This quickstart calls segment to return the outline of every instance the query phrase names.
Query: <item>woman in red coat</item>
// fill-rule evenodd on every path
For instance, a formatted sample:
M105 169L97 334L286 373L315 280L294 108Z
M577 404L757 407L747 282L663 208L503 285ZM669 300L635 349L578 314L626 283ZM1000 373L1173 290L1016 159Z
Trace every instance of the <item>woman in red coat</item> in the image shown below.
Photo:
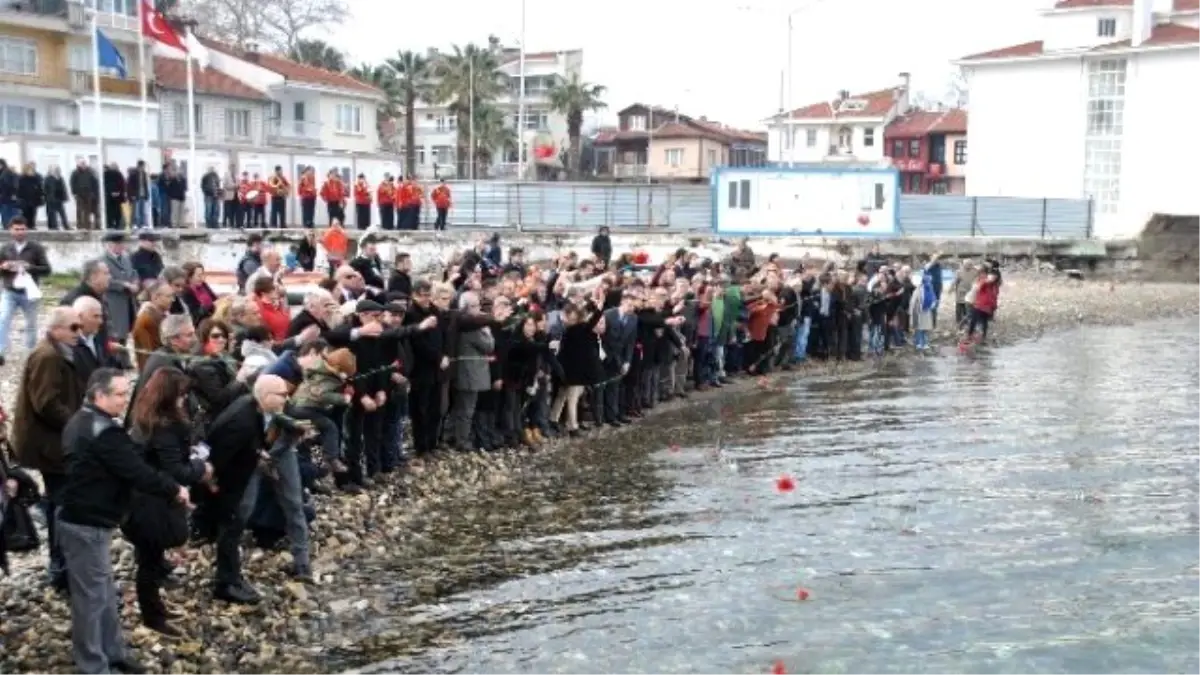
M965 341L971 341L977 326L981 333L979 343L986 341L989 324L998 306L998 295L1001 282L998 272L993 268L985 266L984 274L976 281L974 299Z

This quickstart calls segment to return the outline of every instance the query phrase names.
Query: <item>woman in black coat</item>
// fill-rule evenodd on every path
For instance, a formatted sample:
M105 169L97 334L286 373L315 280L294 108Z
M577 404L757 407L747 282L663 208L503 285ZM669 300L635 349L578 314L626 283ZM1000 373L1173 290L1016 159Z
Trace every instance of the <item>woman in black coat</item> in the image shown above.
M567 415L566 426L569 435L576 436L580 428L578 422L578 403L586 388L594 386L604 379L604 370L600 355L600 335L604 330L603 313L589 300L583 308L569 304L563 309L566 326L558 351L558 360L562 368L562 382L551 408L550 421L557 425L565 406Z
M190 361L191 375L194 383L193 396L196 409L195 424L201 437L207 433L208 426L226 407L240 396L249 392L248 384L237 378L239 367L231 353L233 335L230 327L223 322L206 318L197 329L197 356Z
M42 177L35 172L32 164L27 164L17 182L16 196L29 229L35 229L38 209L45 203L45 197L43 181Z
M192 457L193 435L188 409L190 378L177 368L165 367L157 370L143 387L130 414L131 437L143 447L146 461L156 469L169 475L181 485L191 488L212 478L212 466L202 457ZM167 636L178 637L183 634L168 621L180 616L167 608L160 595L161 586L169 578L170 568L163 558L166 550L186 543L188 532L187 514L183 507L149 495L137 494L132 516L122 530L134 545L137 565L135 585L143 622L148 627Z

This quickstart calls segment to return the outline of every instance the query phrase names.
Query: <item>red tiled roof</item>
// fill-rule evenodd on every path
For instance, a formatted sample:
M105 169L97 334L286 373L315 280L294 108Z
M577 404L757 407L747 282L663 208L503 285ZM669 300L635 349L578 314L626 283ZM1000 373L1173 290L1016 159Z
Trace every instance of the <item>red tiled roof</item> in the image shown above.
M192 71L195 93L254 100L271 100L264 93L228 75L213 68L204 69L196 68ZM181 91L186 91L186 64L184 60L173 59L156 56L154 60L154 76L156 85L166 89Z
M861 118L882 117L887 115L894 105L897 88L893 87L881 90L849 96L848 100L864 100L863 109L835 112L831 102L822 102L809 105L792 111L788 116L793 119L831 119L835 117L840 118Z
M1155 24L1148 40L1142 44L1148 46L1165 46L1200 42L1200 30L1191 27L1172 23ZM1033 57L1045 54L1043 41L1036 41L962 57L962 61L1028 57ZM1092 51L1101 51L1113 49L1130 48L1131 40L1124 40L1094 47Z
M207 47L251 63L281 75L286 79L308 84L350 90L355 92L382 96L382 91L375 87L363 83L348 75L300 63L272 54L258 52L252 53L205 38L199 40Z
M932 133L967 133L967 114L965 110L959 109L951 109L944 111L914 111L891 122L885 130L885 138L919 138Z
M1133 4L1133 0L1060 0L1055 4L1054 9L1073 9L1103 7L1130 6Z
M1174 0L1172 11L1177 12L1183 12L1200 11L1200 0Z

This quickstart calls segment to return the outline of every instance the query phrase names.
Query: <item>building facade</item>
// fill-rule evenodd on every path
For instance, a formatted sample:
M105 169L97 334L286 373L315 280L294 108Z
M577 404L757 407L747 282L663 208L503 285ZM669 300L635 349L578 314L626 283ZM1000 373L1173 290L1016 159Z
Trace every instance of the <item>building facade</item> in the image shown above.
M783 163L860 162L872 163L885 161L884 130L893 119L907 112L909 93L908 74L902 73L902 85L862 94L853 95L843 89L832 100L814 103L768 119L768 161Z
M895 119L886 127L884 151L900 174L900 189L905 194L965 195L967 113L960 108L934 111L912 111Z
M136 0L101 0L96 25L124 57L128 76L122 80L116 72L100 71L100 110L97 118L94 94L93 45L89 8L95 4L72 0L0 0L0 129L0 134L78 135L91 136L101 129L108 138L139 139L148 134L153 141L158 127L158 102L149 98L144 116L140 93L141 68L137 46L138 26ZM147 57L145 67L150 68L151 59Z
M759 167L766 162L767 148L766 135L732 128L712 121L653 106L634 104L618 112L619 127L601 131L592 140L596 175L622 180L682 181L698 182L707 181L716 167Z
M539 167L545 172L563 168L559 158L568 143L567 117L550 106L549 93L555 86L569 81L574 77L582 78L583 50L575 50L527 53L525 57L525 115L523 127L517 135L526 148L526 160L532 177ZM418 176L452 178L456 175L458 138L457 117L449 111L447 102L433 103L422 102L415 107L415 139ZM491 103L501 111L509 128L518 130L521 78L519 50L503 49L500 53L500 66L496 75L503 83L503 92ZM519 163L518 148L512 147L493 152L493 165L486 170L489 177L515 177ZM397 134L392 144L403 155L405 151L402 122L396 125ZM553 153L537 152L539 146L555 148Z
M969 195L1086 198L1093 200L1095 231L1100 236L1134 236L1154 212L1189 215L1200 213L1200 194L1194 189L1194 172L1175 167L1200 154L1200 141L1194 133L1171 134L1172 130L1191 129L1198 98L1195 82L1200 81L1200 8L1195 0L1063 0L1041 14L1041 35L1034 41L972 55L959 61L971 89Z
M194 85L194 114L197 143L261 148L267 144L267 123L272 110L272 101L265 94L212 68L193 73ZM189 125L193 117L189 115L186 87L186 63L182 60L160 57L155 60L155 88L161 111L159 137L167 144L186 145L189 141Z

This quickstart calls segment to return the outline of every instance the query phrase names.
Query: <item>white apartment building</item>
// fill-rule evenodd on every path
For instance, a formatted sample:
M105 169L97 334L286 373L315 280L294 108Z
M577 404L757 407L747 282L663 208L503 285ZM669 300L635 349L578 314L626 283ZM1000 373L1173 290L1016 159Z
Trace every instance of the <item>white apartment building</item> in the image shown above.
M970 84L971 106L968 132L971 144L969 195L991 196L1092 198L1093 224L1097 236L1135 236L1153 212L1191 216L1200 213L1200 196L1189 163L1200 154L1200 138L1185 130L1194 128L1200 78L1200 4L1195 0L1062 0L1041 13L1041 34L1034 41L965 57L959 62Z
M862 94L852 94L842 90L832 100L815 103L768 118L768 161L790 163L836 162L884 162L884 130L889 123L908 109L908 73L901 73L903 83L898 86Z
M261 148L266 145L268 120L273 111L273 103L267 95L215 69L193 72L194 86L194 118L196 122L196 138L198 143L253 148ZM183 147L188 143L190 120L186 88L186 65L184 60L157 57L154 62L155 73L154 84L161 111L161 126L158 133L164 143Z
M534 148L540 145L552 145L560 149L567 144L567 122L565 116L550 109L548 93L556 83L567 81L574 76L582 77L582 50L528 53L525 57L525 123L520 135L526 145L527 161L531 166L536 162ZM441 177L453 177L456 168L457 120L444 104L428 104L416 106L416 137L418 174L423 177L432 177L436 174ZM502 52L502 61L499 71L506 84L504 93L493 102L505 113L509 126L517 129L520 97L520 62L518 50L507 49ZM492 176L514 175L519 158L515 149L505 154L498 154L490 172ZM403 123L399 122L396 128L397 137L393 143L403 155L404 136ZM557 154L550 162L557 162Z

